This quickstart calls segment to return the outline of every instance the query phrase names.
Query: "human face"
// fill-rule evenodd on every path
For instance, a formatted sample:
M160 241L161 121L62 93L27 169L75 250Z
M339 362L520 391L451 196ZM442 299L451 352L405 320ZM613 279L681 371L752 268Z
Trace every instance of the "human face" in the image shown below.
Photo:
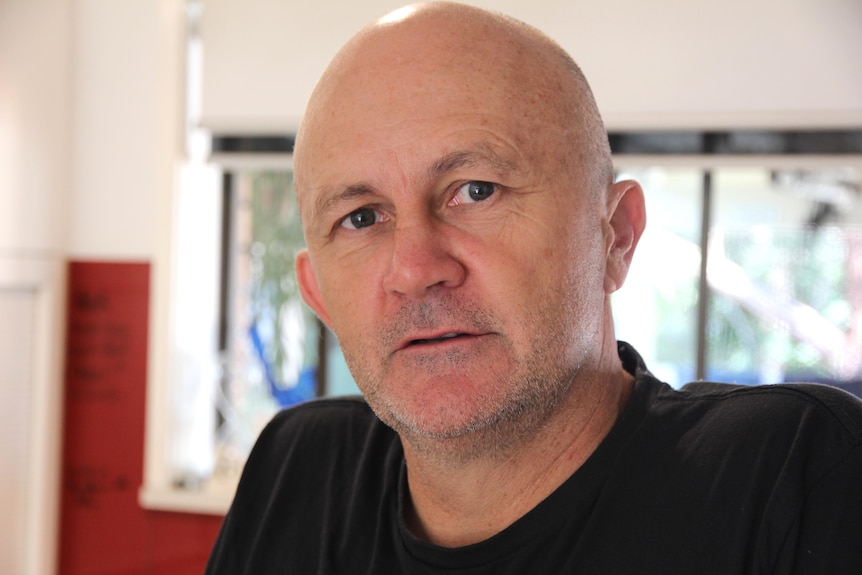
M570 152L570 133L554 109L533 105L552 94L523 91L523 78L484 78L482 68L452 70L426 62L424 69L404 68L393 74L391 58L386 70L366 65L366 79L332 90L351 97L327 100L327 116L312 113L296 156L296 172L309 251L298 258L298 276L305 298L338 335L348 365L369 403L382 420L407 436L445 438L480 433L512 422L541 421L597 361L605 309L605 257L608 250L603 195L587 190L580 166Z

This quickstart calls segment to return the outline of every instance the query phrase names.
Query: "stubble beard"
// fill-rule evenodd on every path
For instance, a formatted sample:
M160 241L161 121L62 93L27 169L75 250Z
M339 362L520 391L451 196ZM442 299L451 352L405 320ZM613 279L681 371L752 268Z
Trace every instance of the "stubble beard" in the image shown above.
M449 465L461 465L478 458L503 458L534 437L563 402L580 368L580 363L571 361L567 342L548 341L549 325L562 319L548 317L551 313L541 313L532 317L530 328L534 340L520 356L510 341L504 338L509 365L507 373L495 381L488 393L476 397L469 415L458 414L454 420L447 420L447 413L437 413L430 420L427 413L418 413L404 400L387 390L387 386L398 386L397 382L386 382L387 357L379 357L372 352L375 346L360 346L355 350L344 348L345 358L368 403L381 421L393 428L412 449L425 458ZM406 308L381 338L383 345L375 348L386 350L410 328L434 325L435 321L456 314L478 331L495 331L501 324L493 316L478 307L454 301L450 296L436 300L417 303ZM448 370L470 373L470 358L456 352L445 356Z

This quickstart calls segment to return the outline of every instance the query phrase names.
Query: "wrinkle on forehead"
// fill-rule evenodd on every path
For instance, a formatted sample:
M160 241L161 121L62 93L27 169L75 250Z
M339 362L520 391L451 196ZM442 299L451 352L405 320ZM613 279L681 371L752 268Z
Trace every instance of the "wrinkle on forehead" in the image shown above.
M441 175L459 168L476 166L481 162L487 163L498 173L506 174L515 171L518 167L516 162L498 153L486 143L478 143L471 149L453 151L443 156L430 167L426 179L430 181L435 180Z

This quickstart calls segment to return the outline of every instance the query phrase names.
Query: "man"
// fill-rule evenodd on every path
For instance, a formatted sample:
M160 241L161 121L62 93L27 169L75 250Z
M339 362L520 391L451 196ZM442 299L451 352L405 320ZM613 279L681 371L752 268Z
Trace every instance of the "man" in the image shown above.
M208 567L209 574L330 573L862 573L862 407L839 391L814 386L747 388L700 383L679 393L652 378L633 348L615 341L609 296L622 285L645 221L642 189L632 181L613 182L608 140L588 86L576 65L556 44L524 24L471 7L441 3L407 7L363 30L336 55L311 97L295 147L296 188L308 247L297 259L297 275L304 299L338 336L349 366L365 398L320 400L276 415L252 453Z

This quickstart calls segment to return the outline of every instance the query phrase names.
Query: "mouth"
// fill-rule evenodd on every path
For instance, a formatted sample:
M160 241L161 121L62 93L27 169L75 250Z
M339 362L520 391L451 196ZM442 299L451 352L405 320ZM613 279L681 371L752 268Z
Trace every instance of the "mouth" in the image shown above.
M419 345L424 345L436 343L443 341L455 339L456 338L466 337L470 334L450 332L437 337L416 339L408 341L405 347L409 347Z
M403 340L397 348L399 350L403 350L446 343L463 339L476 337L482 334L476 334L472 333L451 331L435 335L430 334L425 337L416 337L416 334Z

